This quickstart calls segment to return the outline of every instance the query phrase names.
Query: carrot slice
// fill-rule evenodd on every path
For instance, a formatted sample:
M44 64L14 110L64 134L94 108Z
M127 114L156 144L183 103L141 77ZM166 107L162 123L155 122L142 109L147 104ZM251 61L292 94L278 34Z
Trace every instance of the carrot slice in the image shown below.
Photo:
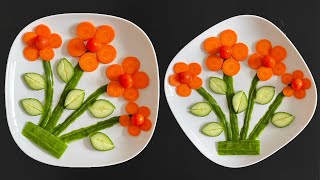
M199 89L202 85L202 79L198 77L194 76L196 77L193 77L191 82L188 84L190 88L195 89Z
M298 90L294 92L294 96L298 99L303 99L306 95L306 91L303 89L299 89L301 90Z
M138 110L138 113L141 114L146 118L148 118L150 115L150 109L149 108L145 106L141 106Z
M291 84L291 83L293 80L293 76L291 74L287 73L283 74L281 78L282 82L282 83L287 85Z
M35 33L40 36L43 36L47 38L50 38L51 34L51 31L49 27L43 24L38 25L35 29Z
M126 115L121 115L119 119L119 122L122 126L126 127L131 125L131 120L130 116Z
M107 87L107 91L108 95L114 97L118 97L122 96L124 92L124 88L122 87L118 81L111 81L108 85Z
M272 77L273 73L271 68L264 67L260 67L257 72L257 77L258 75L259 80L263 81L267 81L268 80Z
M292 75L293 77L293 79L303 79L304 77L304 73L300 70L295 70Z
M275 47L271 49L271 56L277 60L277 61L281 61L285 59L287 55L286 49L281 46L275 46Z
M261 39L263 40L259 40L256 45L256 51L260 54L264 56L264 55L268 55L270 52L272 48L272 45L270 41L266 39Z
M139 72L141 71L137 72L132 75L133 80L134 84L133 82L133 87L138 89L142 89L146 88L149 84L149 79L148 75L144 72Z
M118 80L119 76L123 74L124 74L124 72L122 66L118 64L114 64L110 66L106 69L106 76L107 76L109 80L114 81Z
M138 71L140 67L140 61L135 57L127 57L123 60L122 65L123 69L125 73L132 74Z
M116 53L117 55L116 49L111 45L106 45L104 46L100 49L97 51L97 57L99 61L100 62L104 64L106 64L111 63L116 57Z
M141 132L141 131L140 127L132 125L131 124L128 128L128 133L132 136L139 136Z
M220 70L223 64L223 59L216 55L211 55L207 57L206 61L206 65L208 69L212 71L216 71Z
M220 39L216 37L211 37L207 38L204 42L203 47L206 52L212 54L216 54L220 51L219 50L222 46Z
M32 44L33 46L38 35L34 32L28 32L24 34L23 38L23 42L27 45L31 46Z
M92 23L88 22L83 22L81 23L77 26L76 31L77 37L84 41L86 41L94 37L96 33L96 29Z
M107 44L111 42L114 38L115 37L115 33L114 29L110 26L106 25L101 25L103 26L99 26L96 31L95 37L97 40L98 41L102 43Z
M172 74L174 75L170 75L169 78L169 84L172 86L179 86L181 84L179 80L179 75L177 74Z
M80 57L79 62L80 67L83 71L87 72L91 72L97 69L99 64L99 61L98 61L95 53L88 52L84 54Z
M229 76L233 76L237 74L240 70L240 63L236 60L232 58L230 58L224 61L222 69L224 73L225 74Z
M249 57L248 62L249 67L251 67L253 69L259 69L262 65L262 60L263 56L257 53L253 54Z
M200 74L202 71L202 70L201 66L197 63L190 63L189 66L189 71L192 75L196 76Z
M282 92L283 92L283 94L287 97L291 97L294 93L295 91L289 86L288 86L284 88Z
M186 84L183 84L179 85L176 89L176 91L179 96L186 97L190 95L191 93L191 88Z
M51 36L49 40L50 40L50 44L52 48L59 48L62 44L62 39L60 35L55 33L53 34L51 34Z
M73 38L75 39L71 39L68 44L68 51L71 56L75 57L79 57L84 54L87 50L86 51L86 47L84 43L81 39L77 38Z
M134 101L138 99L139 97L139 92L136 88L132 87L128 88L126 88L123 93L124 100L125 99L128 101Z
M140 129L144 131L149 131L151 129L152 125L152 124L151 120L147 119L146 118L141 126L140 124Z
M305 89L309 89L311 86L311 80L307 79L308 78L303 78L302 81L303 81L303 85L302 88Z
M52 48L46 48L44 49L39 51L40 58L45 61L49 61L53 59L55 54Z
M224 30L220 35L220 38L222 45L229 46L234 46L232 45L236 44L237 40L237 36L236 32L230 29L226 29L228 30Z
M138 109L139 109L138 105L134 102L129 102L126 106L126 112L131 115L138 113Z
M241 61L245 60L248 56L248 50L249 52L247 45L246 45L243 43L239 43L235 44L232 48L232 57L237 60L240 61Z
M276 62L275 66L272 68L273 74L279 76L285 73L286 71L286 65L284 63L280 62Z
M34 61L38 59L39 57L39 53L38 49L32 46L28 46L24 48L23 53L24 57L28 60L30 61Z
M178 74L179 73L184 72L189 70L189 66L185 63L183 62L179 62L175 64L174 67L174 72Z

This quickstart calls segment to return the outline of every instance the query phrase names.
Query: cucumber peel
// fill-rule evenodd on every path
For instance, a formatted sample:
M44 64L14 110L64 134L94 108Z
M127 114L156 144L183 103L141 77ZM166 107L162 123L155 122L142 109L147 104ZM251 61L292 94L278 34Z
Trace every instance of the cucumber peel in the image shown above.
M195 115L198 116L203 117L209 115L209 114L212 110L212 109L211 105L205 102L199 102L195 104L190 108L190 112Z
M85 91L80 89L73 89L75 90L71 90L66 97L64 105L66 108L67 109L74 110L80 107L84 100L85 95Z
M240 140L238 141L226 141L218 142L218 154L221 155L259 155L260 153L260 141L258 140Z
M43 108L42 104L39 100L32 98L25 98L27 99L22 99L21 102L22 106L26 113L32 116L36 116L42 114L43 112Z
M57 73L62 80L66 83L68 83L72 78L74 74L74 69L71 63L65 58L61 59L57 66L56 71L57 69Z
M220 78L216 77L210 77L209 82L209 86L212 91L218 94L222 94L225 95L227 91L227 86L224 80Z
M291 114L284 112L278 112L274 114L271 120L271 123L275 126L279 128L281 128L289 126L293 121L295 117Z
M23 76L26 83L31 89L36 90L41 90L45 88L46 87L46 83L44 77L41 75L37 73L29 72L30 73L25 73L24 76Z
M208 136L213 137L219 136L223 131L223 126L219 123L215 122L211 122L206 124L202 127L201 131L204 135Z
M248 100L246 94L242 91L241 91L237 93L233 96L232 101L233 106L234 110L236 113L240 113L244 111L245 111L248 106Z

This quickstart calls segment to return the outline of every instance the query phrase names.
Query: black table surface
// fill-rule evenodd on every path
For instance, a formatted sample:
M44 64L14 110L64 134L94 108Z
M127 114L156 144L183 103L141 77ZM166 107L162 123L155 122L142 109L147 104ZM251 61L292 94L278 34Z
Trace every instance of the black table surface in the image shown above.
M0 147L0 157L1 176L11 179L24 178L44 179L49 180L53 179L86 178L113 179L118 178L155 179L172 178L183 179L199 178L214 179L220 178L229 179L267 179L320 179L319 157L320 153L320 130L319 111L317 110L312 120L302 133L286 146L272 156L257 164L246 168L232 169L220 166L212 162L202 155L185 135L174 118L166 101L163 89L163 79L167 67L172 59L180 49L196 36L215 24L230 17L243 14L252 14L261 16L269 20L279 27L289 38L293 42L304 58L314 76L316 83L320 83L319 78L319 66L320 14L320 1L303 1L295 2L291 0L281 1L252 1L230 0L219 1L215 0L205 1L198 0L194 1L149 1L145 2L139 1L102 0L50 1L18 1L2 2L0 33L1 31L1 51L0 56L3 63L0 67L1 87L1 108L0 137L2 145ZM5 74L5 64L11 44L19 31L31 22L39 18L49 15L72 12L89 12L113 15L125 18L135 23L145 31L153 43L157 54L160 71L161 89L160 110L156 130L153 137L147 147L135 158L125 163L109 167L88 169L62 168L45 165L30 158L18 148L10 134L6 120L4 92Z

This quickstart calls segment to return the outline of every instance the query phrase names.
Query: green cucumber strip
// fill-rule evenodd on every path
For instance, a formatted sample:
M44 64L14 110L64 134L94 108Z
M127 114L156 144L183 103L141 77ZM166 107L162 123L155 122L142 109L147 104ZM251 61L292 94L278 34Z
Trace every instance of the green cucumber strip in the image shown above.
M75 90L71 90L68 94L65 100L64 107L65 105L66 109L74 110L80 107L84 100L85 95L85 91L80 89L73 89Z
M278 112L274 114L271 120L271 123L275 126L279 128L283 128L289 126L291 124L295 117L291 114L284 112Z
M226 83L223 79L216 77L210 77L209 82L209 86L212 91L218 94L221 94L225 95L227 91L227 87Z
M221 155L259 155L260 153L260 141L258 140L240 140L238 141L226 141L218 142L218 154Z
M116 108L110 101L102 99L98 99L100 100L96 100L93 104L88 107L89 112L95 117L98 118L104 118L112 114Z
M114 149L115 146L114 145L111 139L105 134L100 132L93 133L95 134L90 135L90 141L93 148L99 151L108 151Z
M115 117L113 117L107 120L101 121L93 125L79 129L72 131L66 134L60 136L60 139L64 142L69 143L73 141L81 139L87 137L92 134L101 130L112 127L113 125L118 123L119 121L119 116Z
M268 124L275 112L282 102L284 95L281 91L277 96L275 100L273 102L269 107L265 114L263 116L256 125L250 134L248 139L250 140L254 140L258 138L258 137Z
M258 89L256 93L256 97L255 101L256 103L264 105L264 104L268 104L273 98L275 94L275 87L271 86L263 86Z
M50 61L43 61L42 60L45 73L46 83L45 94L44 107L44 111L41 117L38 125L43 128L44 127L45 127L51 116L52 105L53 97L53 87L54 83L52 70L51 67Z
M238 119L237 115L234 109L233 110L232 99L234 95L233 81L233 77L224 74L223 78L227 85L227 90L226 94L227 102L229 110L230 119L230 123L232 134L232 140L236 141L237 140L239 139L239 134Z
M241 129L240 136L240 140L244 140L247 139L247 138L249 127L250 122L254 106L254 102L256 94L256 88L259 81L259 79L257 75L255 75L255 76L252 80L248 96L248 106L245 112L245 116L243 126Z
M240 113L246 110L246 109L248 105L248 100L246 94L242 91L241 91L237 93L233 96L232 100L233 108L236 113Z
M204 135L208 136L213 137L219 136L223 131L223 126L219 123L215 122L211 122L206 124L202 127L201 131Z
M52 132L52 129L55 127L59 120L64 110L64 104L66 97L70 91L74 89L77 85L83 74L83 70L80 68L79 64L76 65L74 69L74 74L72 78L65 86L63 91L61 95L58 103L54 109L52 113L53 114L50 118L48 122L44 128L50 132Z
M211 105L206 102L199 102L195 104L190 108L190 112L195 115L198 116L203 117L209 115L209 114L212 110L212 109Z
M23 108L26 113L30 115L35 116L39 115L43 113L43 108L42 104L39 100L32 98L25 98L27 99L23 99L20 101Z
M46 87L46 83L44 77L41 75L37 73L29 72L30 73L25 73L24 76L23 76L26 83L31 89L36 90L41 90L45 88Z
M27 122L27 123L24 128L23 127L22 133L25 137L45 150L51 154L55 157L59 159L64 153L68 146L67 144L62 141L58 138L51 134L47 131L31 122Z
M71 80L74 74L74 69L71 63L65 58L63 58L63 60L62 58L58 64L56 69L57 73L62 80L67 83Z
M81 106L72 113L65 121L54 128L52 134L56 136L58 136L72 123L87 110L88 107L102 94L106 92L107 85L105 85L99 88L88 97Z
M198 89L197 90L197 91L203 98L207 100L210 105L211 105L213 110L220 121L223 127L225 134L227 140L231 140L232 138L232 134L231 130L230 125L226 119L225 115L221 108L217 103L215 99L202 87Z

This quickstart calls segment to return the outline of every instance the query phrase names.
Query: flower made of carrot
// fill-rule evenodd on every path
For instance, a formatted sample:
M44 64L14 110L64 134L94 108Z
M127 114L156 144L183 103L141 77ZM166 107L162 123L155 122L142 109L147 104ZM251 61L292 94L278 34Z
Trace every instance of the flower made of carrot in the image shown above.
M99 62L103 64L107 64L112 62L116 57L117 51L112 45L108 44L114 40L115 34L114 30L111 26L105 25L100 26L96 28L92 23L88 22L83 22L78 25L76 29L76 33L77 37L70 40L68 44L68 51L71 56L76 57L80 57L79 64L82 70L87 72L91 72L96 70L99 66Z
M144 131L148 131L150 130L152 126L152 122L148 119L150 115L150 110L148 107L144 106L139 107L135 102L129 102L126 106L126 113L127 111L128 115L122 115L119 120L120 124L125 127L128 127L128 133L133 136L137 136L140 135L142 129Z
M248 55L248 46L243 43L237 43L237 35L235 31L229 29L222 32L219 37L210 37L205 40L203 46L205 51L210 54L206 60L206 65L209 70L214 71L219 71L222 67L222 71L229 76L233 76L237 74L240 70L240 65L239 61L242 61L246 59Z
M49 27L43 24L41 24L36 27L34 32L28 32L23 35L23 41L27 46L23 49L23 54L26 59L30 61L34 61L38 59L39 57L43 60L45 61L49 61L53 59L55 54L53 50L53 48L58 48L61 46L62 42L60 35L55 33L51 33L51 31Z
M118 64L114 64L110 66L106 69L106 74L109 80L111 80L107 87L107 91L108 95L114 97L118 97L122 96L128 101L134 101L138 99L139 95L139 90L137 89L142 89L146 88L149 84L149 78L147 74L145 72L139 71L140 67L140 61L135 57L127 57L123 60L122 65Z
M171 75L169 78L169 84L176 87L176 91L179 96L186 97L190 95L191 93L191 89L199 89L202 85L202 79L197 76L202 72L202 70L201 66L197 63L191 63L188 65L183 62L179 62L174 65L174 70L175 74Z
M261 39L256 45L256 53L252 54L249 58L248 60L248 64L252 69L256 69L259 80L264 81L268 80L274 75L280 76L286 72L286 66L282 61L286 58L287 54L286 49L281 46L276 46L272 48L272 45L270 41L265 39Z
M281 79L284 84L288 85L283 90L283 94L288 97L290 97L294 95L297 99L302 99L306 96L306 92L305 90L310 88L311 87L311 83L310 79L306 78L304 78L304 73L300 70L296 70L291 74L287 73L283 74Z

